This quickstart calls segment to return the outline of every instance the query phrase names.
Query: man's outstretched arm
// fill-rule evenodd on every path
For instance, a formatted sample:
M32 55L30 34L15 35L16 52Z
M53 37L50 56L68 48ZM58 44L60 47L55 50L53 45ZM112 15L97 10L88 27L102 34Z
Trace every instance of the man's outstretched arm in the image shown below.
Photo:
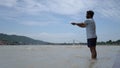
M70 24L75 25L76 25L80 27L86 27L86 24L84 23L77 23L73 22Z

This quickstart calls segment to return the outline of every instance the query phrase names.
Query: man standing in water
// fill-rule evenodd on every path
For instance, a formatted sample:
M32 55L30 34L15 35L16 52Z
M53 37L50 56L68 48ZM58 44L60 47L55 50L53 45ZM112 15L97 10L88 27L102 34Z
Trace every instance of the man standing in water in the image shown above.
M86 27L87 39L87 44L90 49L91 53L91 57L92 59L96 59L97 58L96 45L97 38L96 33L96 27L95 23L93 19L94 13L94 12L90 10L86 12L86 20L85 21L81 23L77 23L73 22L70 24L75 25L76 25L83 28L84 27Z

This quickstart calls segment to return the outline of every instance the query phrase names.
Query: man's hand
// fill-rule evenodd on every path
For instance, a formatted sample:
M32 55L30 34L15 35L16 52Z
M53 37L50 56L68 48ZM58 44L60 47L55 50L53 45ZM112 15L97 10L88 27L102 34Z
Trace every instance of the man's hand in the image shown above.
M75 25L77 24L73 22L70 24Z

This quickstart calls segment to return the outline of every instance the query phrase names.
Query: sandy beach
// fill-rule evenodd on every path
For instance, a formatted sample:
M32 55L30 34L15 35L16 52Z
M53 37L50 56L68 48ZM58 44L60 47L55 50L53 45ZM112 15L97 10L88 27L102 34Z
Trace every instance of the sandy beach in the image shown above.
M116 59L120 51L120 46L97 46L98 57L97 60L91 60L90 57L90 52L87 46L86 45L82 46L81 45L77 46L63 46L57 45L59 46L53 45L55 46L51 45L34 46L30 45L32 46L0 46L0 68L111 68L116 67Z

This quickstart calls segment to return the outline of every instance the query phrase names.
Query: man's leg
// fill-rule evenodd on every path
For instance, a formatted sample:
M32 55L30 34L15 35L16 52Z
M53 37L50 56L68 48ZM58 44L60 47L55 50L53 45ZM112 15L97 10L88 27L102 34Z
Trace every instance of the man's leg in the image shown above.
M96 47L89 47L91 52L91 58L93 59L97 59L97 54Z

